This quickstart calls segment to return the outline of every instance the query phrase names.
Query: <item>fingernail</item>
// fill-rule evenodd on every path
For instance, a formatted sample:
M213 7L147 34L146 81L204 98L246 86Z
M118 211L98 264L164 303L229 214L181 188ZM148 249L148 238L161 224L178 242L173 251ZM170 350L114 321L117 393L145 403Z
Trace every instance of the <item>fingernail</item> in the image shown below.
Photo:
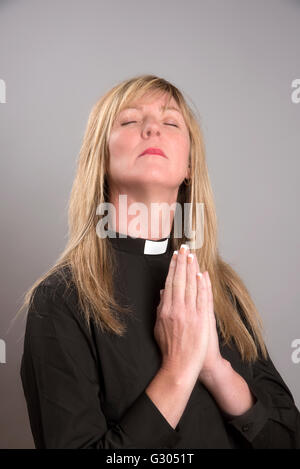
M188 263L190 263L190 265L193 261L194 256L191 252L189 255L188 253Z
M203 276L204 275L200 272L199 272L196 274L199 278L200 276L200 280Z
M182 244L180 247L180 253L182 254L184 253L188 250L188 246L186 244Z
M178 255L178 251L176 249L173 253L173 257L176 257Z

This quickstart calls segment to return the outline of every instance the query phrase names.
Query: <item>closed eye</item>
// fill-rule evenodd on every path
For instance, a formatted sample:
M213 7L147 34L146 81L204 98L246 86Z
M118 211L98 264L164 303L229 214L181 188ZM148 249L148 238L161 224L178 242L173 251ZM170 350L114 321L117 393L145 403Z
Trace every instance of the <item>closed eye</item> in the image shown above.
M120 125L124 126L131 123L135 123L137 121L130 121L128 122L123 123ZM169 123L165 123L165 125L168 125L178 127L177 125Z

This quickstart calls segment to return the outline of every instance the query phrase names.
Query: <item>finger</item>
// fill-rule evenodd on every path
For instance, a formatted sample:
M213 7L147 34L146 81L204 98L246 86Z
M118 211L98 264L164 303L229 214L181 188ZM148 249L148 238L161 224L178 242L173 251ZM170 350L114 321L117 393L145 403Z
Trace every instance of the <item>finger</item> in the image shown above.
M197 256L195 251L195 260L196 268L196 272L201 272L198 261Z
M166 279L165 284L164 294L163 296L164 302L168 305L170 305L172 301L173 280L176 267L178 254L178 251L174 251L170 262L169 269Z
M207 295L207 290L206 283L204 275L200 272L196 274L198 284L197 285L197 298L196 302L197 306L197 310L198 314L208 314Z
M196 307L197 288L196 267L196 261L195 254L191 253L189 253L187 257L187 268L185 296L185 303L186 305L194 310Z
M208 271L205 271L204 275L205 277L207 288L207 297L209 313L212 314L214 313L213 296L211 283Z
M184 304L185 298L186 276L187 254L189 250L188 246L186 244L182 244L179 251L177 261L176 267L173 280L172 291L172 298L173 302L179 302Z
M207 298L208 308L208 312L210 319L211 322L214 327L216 327L216 320L214 310L214 306L212 288L211 283L208 271L205 272L205 277L207 288Z
M196 254L195 256L196 272L202 275L203 275L204 283L205 286L206 284L207 301L207 307L208 305L208 284L206 279L206 275L205 275L207 271L206 271L203 273L201 273L201 272L198 261ZM197 283L197 285L201 286L200 285L200 284L198 276L195 277L198 278ZM197 304L197 299L196 302ZM199 302L198 303L199 305Z

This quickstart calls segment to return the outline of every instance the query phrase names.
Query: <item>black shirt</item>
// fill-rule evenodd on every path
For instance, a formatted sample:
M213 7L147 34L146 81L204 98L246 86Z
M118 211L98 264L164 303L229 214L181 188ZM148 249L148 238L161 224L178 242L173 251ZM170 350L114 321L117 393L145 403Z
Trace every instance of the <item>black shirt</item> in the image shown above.
M108 238L113 246L118 266L114 275L114 283L120 304L133 306L134 315L128 318L127 334L123 337L104 333L92 326L90 335L78 309L75 288L66 297L63 284L54 273L41 283L36 293L33 304L28 310L23 353L20 372L30 420L30 424L36 448L104 448L108 449L137 448L300 448L300 415L290 391L275 368L270 358L266 361L261 359L251 366L242 362L235 346L223 346L220 338L221 354L246 381L256 399L255 405L244 414L231 419L223 413L208 390L197 380L185 409L177 426L174 430L146 393L145 389L156 374L161 364L161 353L153 334L160 289L164 288L172 254L170 238L154 241L131 237L123 238Z

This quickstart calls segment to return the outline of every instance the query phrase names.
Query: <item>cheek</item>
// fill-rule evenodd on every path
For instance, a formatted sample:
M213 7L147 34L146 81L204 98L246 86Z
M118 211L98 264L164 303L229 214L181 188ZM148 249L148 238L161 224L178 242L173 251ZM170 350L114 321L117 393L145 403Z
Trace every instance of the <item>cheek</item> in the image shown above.
M128 155L128 151L130 151L134 145L136 137L134 137L133 133L125 129L119 129L113 132L112 132L110 137L108 146L110 154L112 158L122 158L122 156Z
M114 156L117 152L118 154L118 149L120 146L120 142L121 144L122 140L120 137L120 132L118 131L113 131L110 136L108 144L110 155Z
M173 153L178 164L184 167L187 165L189 158L190 145L189 140L185 135L180 135L172 139L172 145Z
M129 171L134 161L135 148L137 144L135 143L135 139L133 135L130 131L123 129L119 129L111 133L108 143L109 155L109 172L112 177L117 179Z

